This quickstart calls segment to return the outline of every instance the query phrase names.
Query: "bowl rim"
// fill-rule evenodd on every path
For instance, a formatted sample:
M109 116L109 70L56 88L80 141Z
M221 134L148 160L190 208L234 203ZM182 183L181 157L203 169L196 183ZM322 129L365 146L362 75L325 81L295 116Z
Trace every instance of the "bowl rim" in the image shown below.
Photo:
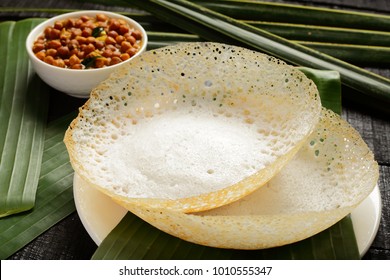
M25 46L28 54L30 58L35 62L48 67L52 69L57 71L61 71L69 73L73 71L76 73L88 72L105 71L110 71L115 69L119 67L125 63L136 57L146 50L148 41L148 37L146 32L142 25L133 19L115 12L108 11L102 10L79 10L72 12L64 13L47 19L36 26L30 31L25 41ZM121 62L117 64L101 68L83 69L82 70L78 69L63 68L51 65L41 60L36 57L32 50L32 45L37 37L41 34L46 27L53 25L55 21L68 18L73 16L90 15L95 15L99 13L104 14L110 17L122 19L126 21L130 24L136 29L141 31L143 37L142 41L142 45L136 54L127 60Z

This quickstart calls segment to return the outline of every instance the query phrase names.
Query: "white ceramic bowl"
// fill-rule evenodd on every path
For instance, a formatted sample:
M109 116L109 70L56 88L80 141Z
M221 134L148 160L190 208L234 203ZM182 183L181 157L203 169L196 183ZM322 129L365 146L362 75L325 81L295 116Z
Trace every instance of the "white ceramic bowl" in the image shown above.
M26 40L26 48L33 67L42 80L52 87L71 96L82 98L88 98L91 90L108 77L114 70L138 55L144 51L145 51L147 44L147 34L143 27L135 21L129 18L116 13L97 10L86 10L63 14L49 19L35 27L29 34ZM53 26L56 21L71 18L77 18L83 15L96 16L96 14L104 14L111 18L116 18L125 20L131 26L142 33L142 45L139 51L131 58L118 64L102 68L77 70L57 67L44 62L37 58L32 51L32 47L34 42L44 31L46 27Z

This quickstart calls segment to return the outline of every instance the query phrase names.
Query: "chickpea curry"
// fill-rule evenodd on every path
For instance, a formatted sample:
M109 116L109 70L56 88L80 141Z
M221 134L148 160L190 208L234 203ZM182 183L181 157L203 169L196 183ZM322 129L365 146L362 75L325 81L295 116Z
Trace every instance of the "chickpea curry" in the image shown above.
M59 67L73 69L92 69L105 67L117 64L130 58L136 54L141 48L142 40L142 33L131 26L124 20L109 17L103 14L98 14L95 16L82 16L78 18L71 18L55 22L54 26L46 27L43 34L37 38L33 45L32 49L37 58L49 64Z

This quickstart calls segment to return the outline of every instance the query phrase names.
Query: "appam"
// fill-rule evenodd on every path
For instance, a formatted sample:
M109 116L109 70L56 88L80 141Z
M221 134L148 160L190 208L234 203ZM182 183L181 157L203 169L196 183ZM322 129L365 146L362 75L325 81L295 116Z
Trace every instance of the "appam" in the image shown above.
M129 210L157 228L182 239L195 243L213 247L239 249L261 249L285 245L302 240L330 227L348 214L370 194L375 186L379 175L378 166L372 153L357 131L337 115L331 111L323 109L320 121L316 129L292 160L263 187L236 202L211 210L190 214L164 209L147 208L129 204L124 205Z
M207 43L184 43L146 52L122 67L91 92L90 98L80 110L78 116L71 124L65 135L65 142L73 168L84 180L123 204L128 203L187 212L204 211L233 202L261 187L279 171L295 154L304 143L313 130L320 116L321 104L316 85L297 69L273 57L243 48L223 44Z

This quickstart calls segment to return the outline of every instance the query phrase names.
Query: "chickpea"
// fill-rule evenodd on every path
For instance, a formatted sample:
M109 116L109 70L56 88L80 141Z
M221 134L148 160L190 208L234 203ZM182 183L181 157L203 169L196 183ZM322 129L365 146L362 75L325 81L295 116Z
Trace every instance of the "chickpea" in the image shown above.
M95 47L98 49L103 49L105 45L105 43L101 41L97 40L95 42Z
M97 59L96 57L95 64L95 68L101 68L107 65L108 65L108 61L107 58L102 57L98 57Z
M115 41L119 44L120 44L125 41L125 37L121 35L119 35L115 37Z
M49 49L46 51L46 55L48 56L52 56L53 58L56 57L57 53L57 50L55 49Z
M48 38L50 37L50 35L52 28L50 27L46 27L44 31L44 36Z
M72 39L68 44L68 46L70 50L77 49L78 49L80 45L78 41L76 39Z
M120 22L118 20L114 19L113 20L112 18L111 23L109 23L109 30L118 30L120 26Z
M57 59L53 61L53 66L62 67L60 68L65 68L65 62L61 59Z
M134 56L136 53L137 51L138 50L133 47L130 48L125 52L130 55L130 57Z
M45 49L45 47L43 43L37 43L33 45L33 52L35 53L40 52L40 51Z
M112 50L108 49L106 49L102 52L102 56L107 58L112 56L112 52L113 54Z
M77 19L74 26L78 28L80 28L83 23L84 22L80 19Z
M103 22L107 21L108 17L106 15L102 14L97 14L96 17L97 21Z
M69 48L66 46L62 46L58 48L57 51L59 56L63 58L67 57L69 54Z
M72 66L77 65L75 64L80 64L81 62L78 56L74 54L69 58L69 65Z
M76 39L78 41L79 45L82 45L86 43L87 39L84 37L80 36L76 36L75 40Z
M117 51L117 49L114 45L108 44L110 45L106 45L106 49L108 49L112 51L112 52Z
M130 35L127 37L127 41L129 41L133 46L136 42L136 38L134 36Z
M47 43L47 47L52 49L56 49L62 46L61 42L58 40L52 40Z
M110 65L114 65L119 63L123 61L120 59L120 57L115 56L111 58Z
M71 18L67 19L64 23L64 25L66 28L70 28L74 27L76 22L75 19Z
M84 22L86 22L91 19L87 16L85 15L83 16L80 17L80 19Z
M61 32L60 37L61 41L62 40L70 39L72 37L72 33L63 29Z
M134 38L138 40L142 39L142 35L140 31L138 30L134 30L131 34Z
M86 55L87 54L83 51L78 51L76 55L77 55L79 59L84 59Z
M45 62L51 65L53 65L54 59L52 56L45 56L44 61Z
M115 39L112 37L110 37L108 36L105 41L106 44L108 45L112 44L110 45L115 45L116 43Z
M113 38L115 38L119 35L118 32L114 31L116 30L112 30L108 32L107 35Z
M52 28L50 31L50 36L48 37L52 40L57 39L60 37L61 31L57 29Z
M87 39L87 43L95 44L96 42L96 38L92 36L89 36Z
M130 55L127 53L123 53L120 55L120 59L123 61L124 61L130 58Z
M82 31L81 35L84 37L88 37L92 35L92 29L89 27L85 27Z
M89 21L85 23L85 27L87 27L93 29L96 27L94 22L90 21Z
M75 38L82 35L82 31L81 29L73 28L71 30L71 38Z
M63 28L63 23L60 21L56 21L54 25L54 28L60 30Z
M45 39L43 37L39 37L35 42L36 43L44 44L45 43Z
M86 55L87 55L92 52L95 51L95 48L93 44L86 44L82 46L81 49Z
M132 47L132 44L131 43L127 41L123 41L121 44L121 48L120 49L122 53L125 53L128 49Z
M113 58L114 57L118 57L119 58L121 54L121 52L117 50L113 52L111 57Z
M121 35L128 33L129 31L129 27L125 24L121 24L119 27L119 34L123 34Z
M44 60L45 56L46 56L45 52L41 51L36 53L35 54L38 59L45 61Z
M80 64L75 64L70 66L71 69L83 69L83 65L79 63Z

